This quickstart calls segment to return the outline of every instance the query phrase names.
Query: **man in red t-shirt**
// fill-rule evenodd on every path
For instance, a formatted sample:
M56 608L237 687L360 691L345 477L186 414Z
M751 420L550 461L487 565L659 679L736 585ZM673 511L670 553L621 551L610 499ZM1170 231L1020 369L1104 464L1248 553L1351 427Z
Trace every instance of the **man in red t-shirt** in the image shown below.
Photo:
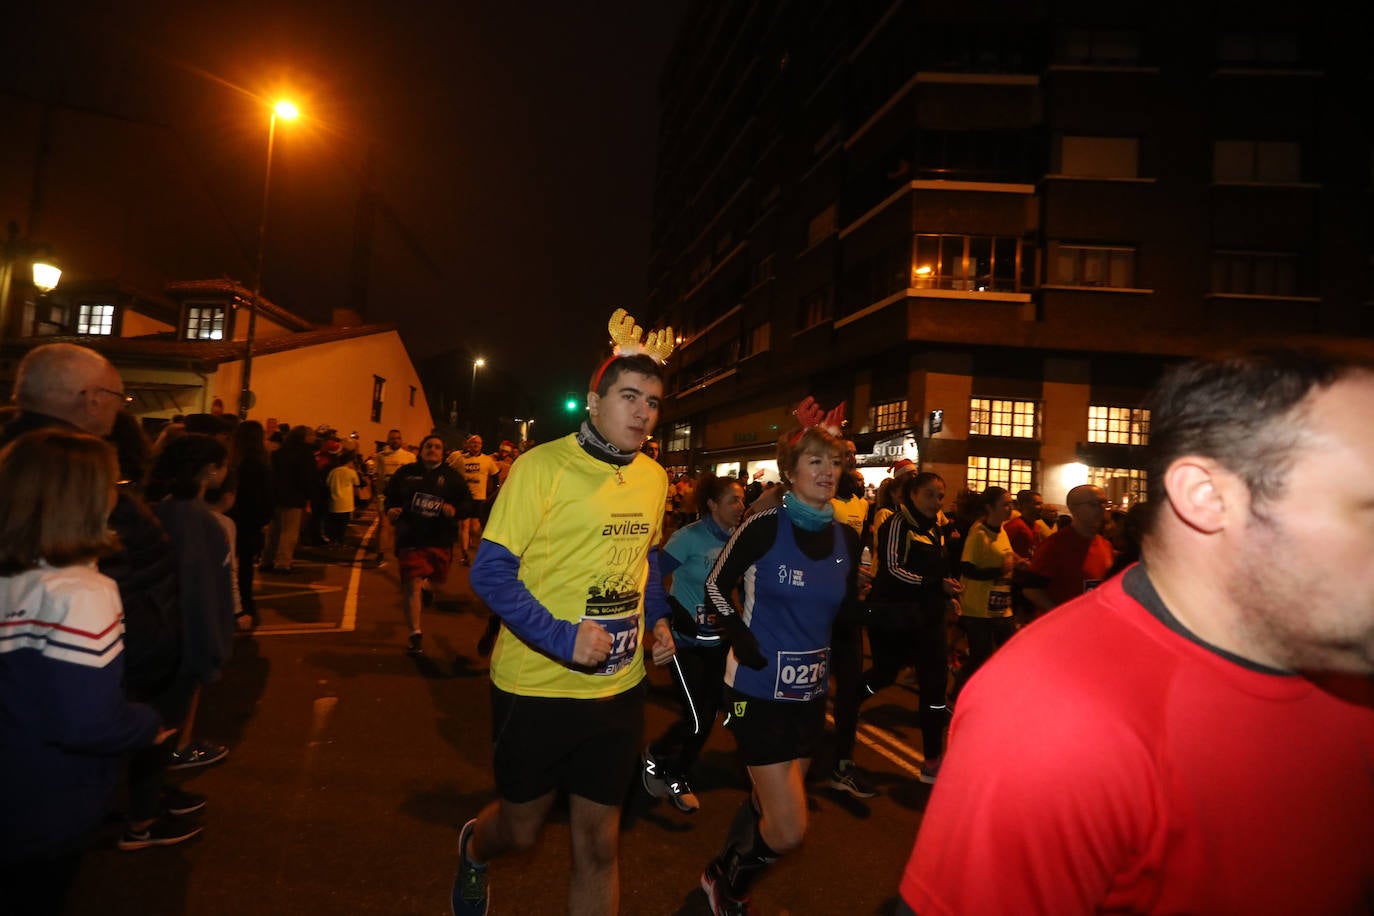
M1039 492L1027 489L1019 491L1016 495L1016 503L1018 514L1004 523L1003 528L1007 535L1014 552L1019 558L1030 559L1042 538L1035 525L1041 518L1043 499Z
M1113 552L1109 542L1100 534L1110 503L1101 487L1082 485L1069 490L1067 502L1073 520L1072 525L1062 528L1038 546L1023 580L1023 595L1041 614L1096 587L1105 577L1113 562Z
M1369 913L1374 889L1374 780L1369 777L1374 735L1374 486L1374 365L1312 352L1276 351L1245 357L1183 364L1168 370L1152 398L1148 474L1150 512L1141 561L1018 634L972 677L958 704L945 756L901 884L898 914L1227 913ZM1296 769L1279 772L1284 749L1291 751Z

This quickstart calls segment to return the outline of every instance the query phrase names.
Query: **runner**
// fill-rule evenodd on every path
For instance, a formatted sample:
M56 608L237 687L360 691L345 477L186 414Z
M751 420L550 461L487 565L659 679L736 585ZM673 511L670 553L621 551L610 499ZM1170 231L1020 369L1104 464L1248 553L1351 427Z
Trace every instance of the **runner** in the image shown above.
M385 497L386 512L396 531L396 548L407 623L409 627L407 655L422 656L421 608L431 584L441 584L446 580L460 521L474 514L476 509L464 480L443 463L444 444L440 437L431 434L421 441L419 461L401 466L392 474Z
M533 449L514 463L471 570L471 588L504 621L491 660L494 768L498 799L462 827L459 838L459 865L450 900L454 916L482 916L488 908L488 863L499 856L533 846L560 790L568 793L571 825L571 875L568 910L572 914L615 913L619 902L618 846L620 805L631 782L643 744L644 690L643 636L652 628L654 662L666 665L674 651L656 553L668 480L662 468L638 450L656 423L662 391L662 363L674 346L671 328L641 340L642 330L620 309L609 324L616 351L594 373L587 397L588 418L579 432Z
M743 487L739 482L706 474L695 485L700 504L708 511L701 519L675 532L665 547L660 562L662 576L672 576L668 600L673 609L672 630L678 651L671 668L682 699L682 715L646 749L642 762L642 782L647 792L654 797L668 796L680 812L695 813L701 806L686 776L710 735L723 698L722 687L728 646L721 640L714 613L710 611L705 596L705 579L743 514Z
M855 607L859 548L854 530L836 521L831 501L842 467L842 442L829 432L815 425L790 435L779 443L778 466L788 486L779 507L752 514L733 535L706 581L706 594L731 647L726 669L727 725L735 735L739 757L748 769L753 790L738 810L721 854L707 865L700 883L716 916L749 912L748 891L772 862L800 846L806 830L807 812L804 777L824 731L832 625L843 607ZM737 609L727 597L739 586L741 606Z

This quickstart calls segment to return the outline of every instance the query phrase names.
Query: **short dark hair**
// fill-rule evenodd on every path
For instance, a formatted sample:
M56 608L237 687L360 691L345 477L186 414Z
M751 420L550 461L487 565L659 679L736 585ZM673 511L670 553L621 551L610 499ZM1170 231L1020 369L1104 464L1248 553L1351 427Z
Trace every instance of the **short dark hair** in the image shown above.
M1000 501L1009 491L1004 488L997 486L990 486L980 493L978 506L984 514L996 507Z
M1351 374L1374 372L1374 364L1315 349L1274 349L1179 364L1166 371L1146 402L1150 412L1150 435L1146 453L1148 498L1160 505L1166 497L1164 474L1175 460L1188 454L1213 458L1244 481L1250 491L1252 503L1258 506L1283 494L1295 452L1305 438L1306 401L1313 391L1325 389Z
M228 456L227 448L212 435L188 432L169 442L155 459L146 488L148 502L154 502L169 496L174 499L189 499L200 495L201 475L207 467L226 465Z
M1018 491L1015 498L1018 503L1025 503L1030 501L1036 496L1041 496L1040 492L1030 489L1023 489Z
M600 397L604 397L609 391L620 375L626 372L633 372L663 381L664 377L663 365L643 352L635 355L614 357L601 365L591 378L588 390L594 392Z

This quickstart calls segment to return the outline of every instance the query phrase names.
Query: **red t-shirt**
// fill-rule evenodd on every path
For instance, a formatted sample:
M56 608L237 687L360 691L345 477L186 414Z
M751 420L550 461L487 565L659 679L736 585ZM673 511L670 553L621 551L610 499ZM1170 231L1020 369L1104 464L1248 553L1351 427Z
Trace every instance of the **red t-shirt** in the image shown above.
M1366 913L1374 886L1374 682L1355 679L1330 692L1307 678L1254 668L1177 632L1133 597L1161 608L1142 566L1136 566L1018 634L971 679L958 706L945 759L901 883L901 897L919 914L1230 913Z
M1018 557L1027 558L1032 556L1035 546L1035 534L1023 518L1018 516L1007 521L1003 526L1003 530L1007 535L1013 551Z
M1090 539L1085 538L1070 526L1057 531L1038 546L1031 560L1029 573L1049 579L1046 588L1056 607L1098 586L1106 576L1114 558L1110 543L1100 535L1095 535Z

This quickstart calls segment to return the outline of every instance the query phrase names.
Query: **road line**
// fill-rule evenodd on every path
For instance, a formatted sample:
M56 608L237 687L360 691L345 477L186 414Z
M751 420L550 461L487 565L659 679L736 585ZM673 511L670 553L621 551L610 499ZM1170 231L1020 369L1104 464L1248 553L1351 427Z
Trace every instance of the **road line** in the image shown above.
M860 724L856 731L856 740L893 762L913 776L919 776L919 766L925 759L923 754L890 733L866 724ZM827 713L826 720L833 726L836 722L831 714Z
M371 539L379 523L379 517L376 517L368 528L361 540L353 562L340 628L341 632L352 632L356 626L358 598L358 589L362 568L362 561L366 554L366 545Z

